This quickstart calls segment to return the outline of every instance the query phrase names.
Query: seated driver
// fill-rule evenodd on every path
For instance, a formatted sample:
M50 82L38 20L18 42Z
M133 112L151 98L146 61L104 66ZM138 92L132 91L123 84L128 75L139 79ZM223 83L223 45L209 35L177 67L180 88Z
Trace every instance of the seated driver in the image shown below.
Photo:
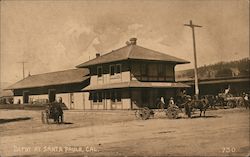
M172 96L169 101L169 105L170 107L175 106L174 100Z

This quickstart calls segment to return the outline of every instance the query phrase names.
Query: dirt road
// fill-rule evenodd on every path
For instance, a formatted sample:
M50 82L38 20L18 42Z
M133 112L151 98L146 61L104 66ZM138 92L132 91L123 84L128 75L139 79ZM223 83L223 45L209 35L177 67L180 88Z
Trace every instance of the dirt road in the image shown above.
M13 135L7 135L1 136L0 145L1 156L27 155L36 156L70 156L81 156L85 155L92 156L116 156L121 155L132 156L150 156L154 155L161 156L171 156L175 155L182 156L190 155L194 156L247 156L249 153L249 112L241 109L230 109L226 110L208 111L207 118L177 119L176 120L162 119L151 119L146 121L134 120L119 121L115 123L100 123L91 125L52 131Z

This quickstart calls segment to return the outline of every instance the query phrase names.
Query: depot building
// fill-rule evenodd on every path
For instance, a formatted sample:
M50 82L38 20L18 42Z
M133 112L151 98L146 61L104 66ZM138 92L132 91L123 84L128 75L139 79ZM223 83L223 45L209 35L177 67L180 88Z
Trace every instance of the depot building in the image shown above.
M103 55L97 54L95 58L76 66L76 69L29 76L7 88L14 92L14 103L20 102L28 105L34 102L44 100L49 102L53 102L59 97L61 97L66 106L70 109L86 109L84 110L95 109L107 110L114 109L134 109L146 106L150 108L156 108L156 99L163 97L166 103L171 97L175 97L179 90L190 87L188 85L175 81L175 66L179 64L185 64L190 62L185 60L137 45L137 38L131 38L124 47L117 49Z

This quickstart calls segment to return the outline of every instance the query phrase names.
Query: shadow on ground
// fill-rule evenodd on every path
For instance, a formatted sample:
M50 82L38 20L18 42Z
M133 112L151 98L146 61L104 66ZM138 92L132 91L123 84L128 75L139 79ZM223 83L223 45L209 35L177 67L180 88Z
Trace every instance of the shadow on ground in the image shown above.
M69 122L63 122L63 124L70 125L75 123Z
M194 118L221 118L222 116L213 115L209 116L200 116L196 115L198 116L192 116L192 120Z
M47 124L51 124L64 125L71 125L75 123L69 122L64 122L60 123L54 122L50 122Z
M2 124L12 122L22 121L26 120L30 120L32 118L28 117L20 117L18 118L4 119L0 119L0 124Z

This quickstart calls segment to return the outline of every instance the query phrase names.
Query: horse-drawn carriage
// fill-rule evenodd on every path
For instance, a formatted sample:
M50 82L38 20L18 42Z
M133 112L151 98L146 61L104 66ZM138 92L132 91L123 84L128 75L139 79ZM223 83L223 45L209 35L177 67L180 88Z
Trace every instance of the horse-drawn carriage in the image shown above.
M63 123L63 114L62 103L56 102L51 102L53 103L49 103L45 104L46 107L44 111L41 112L41 117L42 123L50 124L52 122L50 121L52 118L53 122L59 123Z
M177 107L179 106L172 106L165 109L150 109L147 107L140 108L135 111L135 115L137 119L146 120L150 118L150 117L154 117L155 114L159 112L165 112L166 116L170 119L176 119L178 118L178 114L183 111Z
M206 109L209 107L209 101L208 103L207 99L203 98L199 100L193 99L188 95L186 95L181 98L181 99L177 104L167 107L167 109L149 109L148 107L144 107L140 108L135 111L135 115L137 119L147 120L148 119L151 117L154 117L155 114L159 112L165 112L167 118L172 119L176 119L180 116L178 115L183 112L183 108L185 112L185 114L189 117L191 117L191 113L195 110L193 109L199 109L200 111L200 116L202 115L202 111L204 116L205 116Z
M243 97L236 97L231 94L219 93L218 96L218 104L219 104L224 107L228 107L232 108L245 106L244 105L244 101Z

